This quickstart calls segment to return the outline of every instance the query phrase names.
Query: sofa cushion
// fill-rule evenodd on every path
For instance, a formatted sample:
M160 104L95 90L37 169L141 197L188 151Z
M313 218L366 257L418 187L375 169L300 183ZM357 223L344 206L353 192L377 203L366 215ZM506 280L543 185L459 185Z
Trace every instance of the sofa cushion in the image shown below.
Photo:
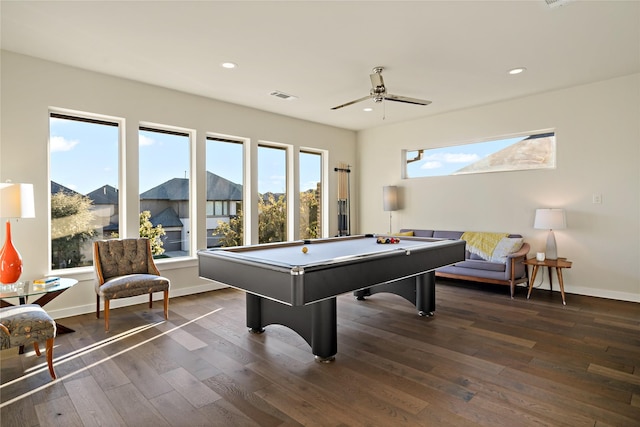
M395 232L395 236L414 236L414 231L412 230L410 231L403 231L396 233Z
M400 232L408 232L410 231L414 233L413 235L417 237L433 237L433 230L419 230L405 229L401 229Z
M433 237L436 238L459 240L464 232L454 231L434 231L433 233Z
M480 270L495 271L504 272L506 267L505 263L477 260L467 260L462 262L456 263L453 266L463 268L468 268L476 270Z
M522 247L523 243L523 238L512 238L506 237L501 240L495 248L491 256L490 261L494 262L505 263L507 262L507 256L512 253L516 252Z

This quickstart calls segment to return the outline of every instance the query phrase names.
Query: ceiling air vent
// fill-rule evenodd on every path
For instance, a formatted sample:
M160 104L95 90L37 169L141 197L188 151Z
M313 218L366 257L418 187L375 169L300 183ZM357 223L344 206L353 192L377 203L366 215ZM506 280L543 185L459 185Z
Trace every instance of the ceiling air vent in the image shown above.
M297 97L292 95L290 95L280 91L274 91L269 94L271 95L277 97L281 99L288 100L292 100L297 99Z
M544 0L548 7L549 6L551 8L562 6L568 3L573 0Z

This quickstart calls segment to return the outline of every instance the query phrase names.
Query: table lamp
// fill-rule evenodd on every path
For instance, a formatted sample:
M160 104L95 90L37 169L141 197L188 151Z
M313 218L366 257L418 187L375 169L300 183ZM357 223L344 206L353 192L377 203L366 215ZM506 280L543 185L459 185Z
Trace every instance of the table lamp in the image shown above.
M33 184L27 184L6 182L8 183L0 183L0 218L7 218L6 229L5 243L0 252L0 283L7 284L17 282L22 272L22 260L11 239L11 232L10 219L15 218L35 218L35 212Z
M551 260L557 260L557 249L555 237L553 230L564 229L566 228L566 218L564 209L543 208L541 209L536 209L534 224L534 229L548 229L549 231L546 242L545 257Z
M383 210L389 212L389 234L393 233L392 232L392 211L398 210L398 186L383 186Z

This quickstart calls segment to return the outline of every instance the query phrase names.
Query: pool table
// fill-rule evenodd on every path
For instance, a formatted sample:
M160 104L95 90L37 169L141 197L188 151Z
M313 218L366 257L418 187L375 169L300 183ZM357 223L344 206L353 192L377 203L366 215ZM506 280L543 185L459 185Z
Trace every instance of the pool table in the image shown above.
M246 291L246 320L251 332L261 333L268 324L281 324L297 332L310 345L317 361L331 362L337 352L337 321L336 296L352 291L358 299L380 292L390 292L401 296L415 305L420 315L431 315L435 310L435 280L433 269L464 260L465 242L461 241L401 236L398 243L380 244L374 234L342 237L198 250L199 276Z

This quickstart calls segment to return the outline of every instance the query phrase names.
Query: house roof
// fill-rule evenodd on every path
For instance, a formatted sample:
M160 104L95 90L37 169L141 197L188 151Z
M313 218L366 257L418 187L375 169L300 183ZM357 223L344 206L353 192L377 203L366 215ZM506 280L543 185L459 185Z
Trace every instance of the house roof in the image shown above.
M184 178L173 178L140 194L140 200L165 200L180 201L189 200L189 180ZM207 200L242 200L242 185L234 183L207 170Z
M75 191L56 182L52 181L51 182L51 194L56 194L60 192L62 192L69 195L80 194L82 194Z
M102 204L114 205L118 205L118 190L112 186L108 185L105 185L95 190L86 195L97 205Z
M164 228L175 227L182 227L183 225L178 215L174 209L170 208L167 208L155 215L150 218L151 223L155 226L160 225Z

